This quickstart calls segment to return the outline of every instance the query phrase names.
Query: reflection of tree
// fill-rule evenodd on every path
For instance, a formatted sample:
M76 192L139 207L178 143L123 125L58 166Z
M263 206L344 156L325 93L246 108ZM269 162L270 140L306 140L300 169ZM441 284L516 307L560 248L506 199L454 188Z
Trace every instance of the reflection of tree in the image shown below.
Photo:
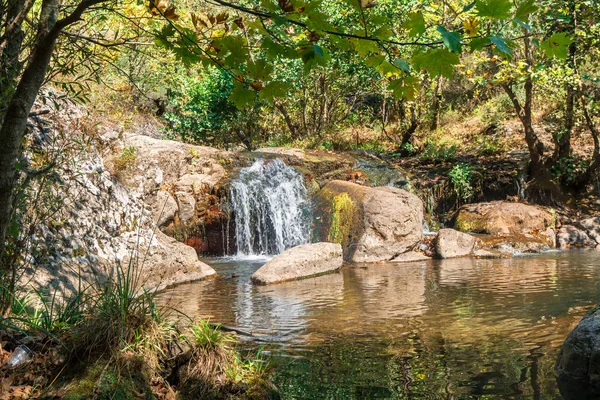
M389 386L395 399L419 399L423 398L460 399L476 398L482 399L517 396L538 399L546 399L556 397L556 392L553 373L554 354L546 355L537 347L529 351L523 351L525 343L497 336L485 341L466 346L443 338L443 329L440 336L433 332L415 331L390 347L389 351L394 354L388 363Z

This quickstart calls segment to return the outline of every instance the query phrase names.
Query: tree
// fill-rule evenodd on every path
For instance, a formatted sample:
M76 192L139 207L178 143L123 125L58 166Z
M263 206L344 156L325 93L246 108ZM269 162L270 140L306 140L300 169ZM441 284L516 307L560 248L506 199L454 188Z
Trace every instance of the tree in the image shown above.
M395 0L311 0L248 0L236 3L223 0L212 0L202 3L209 6L192 13L178 13L175 6L165 1L149 0L147 11L163 19L158 29L153 26L156 44L171 51L187 66L196 63L215 66L226 72L234 82L229 98L239 109L254 104L257 99L271 103L286 95L291 83L276 78L273 63L285 59L301 63L305 74L331 64L333 51L345 51L351 57L361 59L385 80L386 86L397 98L413 99L418 89L421 75L427 73L433 79L440 77L450 79L460 62L460 55L464 48L504 55L509 55L511 42L505 39L507 21L526 25L523 19L535 10L532 0L528 0L515 7L510 0L479 0L467 3L460 1L445 2L443 14L425 18L424 4L436 8L436 2L413 1L399 6ZM75 41L89 41L106 45L99 39L67 31L93 9L111 4L106 0L83 0L63 5L59 0L42 0L39 10L33 6L34 0L0 0L2 35L0 39L0 70L7 76L0 84L3 101L0 107L2 126L0 130L0 253L4 252L6 235L11 216L11 198L17 174L17 159L19 155L29 113L47 73L55 46L61 34ZM537 162L536 144L532 142L530 149L533 161ZM474 25L486 25L486 31L480 34ZM29 34L27 30L31 24L36 32ZM524 110L530 105L526 99ZM337 19L343 15L343 24Z

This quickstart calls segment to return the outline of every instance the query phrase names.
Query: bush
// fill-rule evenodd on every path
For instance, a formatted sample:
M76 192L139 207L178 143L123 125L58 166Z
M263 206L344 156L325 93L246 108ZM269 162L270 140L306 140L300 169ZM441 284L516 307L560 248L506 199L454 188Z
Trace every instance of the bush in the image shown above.
M424 151L422 152L421 157L428 159L439 160L446 160L454 158L456 156L457 148L456 144L446 144L442 142L436 142L431 139L426 139Z
M179 91L172 92L169 97L169 111L164 116L170 126L166 133L167 137L181 140L188 143L221 146L227 147L231 144L242 142L246 147L251 147L252 138L260 128L258 124L259 118L256 114L261 112L261 107L257 103L253 109L241 111L228 99L234 86L232 79L226 72L215 68L209 68L199 77L182 77Z
M472 176L471 177L472 167L466 164L458 164L453 167L449 173L450 180L453 186L455 192L459 200L463 201L467 201L474 196L474 190L471 184Z

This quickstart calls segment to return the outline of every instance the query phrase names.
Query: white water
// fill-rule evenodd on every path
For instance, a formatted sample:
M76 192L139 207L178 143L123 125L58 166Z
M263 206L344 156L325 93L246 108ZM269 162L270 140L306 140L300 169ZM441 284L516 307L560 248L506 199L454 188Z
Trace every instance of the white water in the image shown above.
M238 177L232 184L230 191L230 201L233 213L235 232L235 243L238 257L276 255L291 247L310 242L310 206L302 175L293 168L288 166L281 159L271 160L258 159L252 166L242 169Z

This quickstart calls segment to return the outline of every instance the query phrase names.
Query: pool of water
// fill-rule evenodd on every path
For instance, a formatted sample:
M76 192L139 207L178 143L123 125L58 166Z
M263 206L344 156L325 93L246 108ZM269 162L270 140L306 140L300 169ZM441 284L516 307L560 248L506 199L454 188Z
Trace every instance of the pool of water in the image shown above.
M206 259L220 273L217 278L175 287L161 294L160 301L174 306L190 316L202 316L252 334L243 338L248 346L262 345L279 362L274 380L285 399L464 399L477 398L560 399L553 368L559 346L588 309L598 302L600 291L600 251L573 251L502 260L475 260L471 259L437 260L407 264L361 264L345 266L340 272L315 278L266 286L255 286L250 281L251 274L264 263L265 259Z

